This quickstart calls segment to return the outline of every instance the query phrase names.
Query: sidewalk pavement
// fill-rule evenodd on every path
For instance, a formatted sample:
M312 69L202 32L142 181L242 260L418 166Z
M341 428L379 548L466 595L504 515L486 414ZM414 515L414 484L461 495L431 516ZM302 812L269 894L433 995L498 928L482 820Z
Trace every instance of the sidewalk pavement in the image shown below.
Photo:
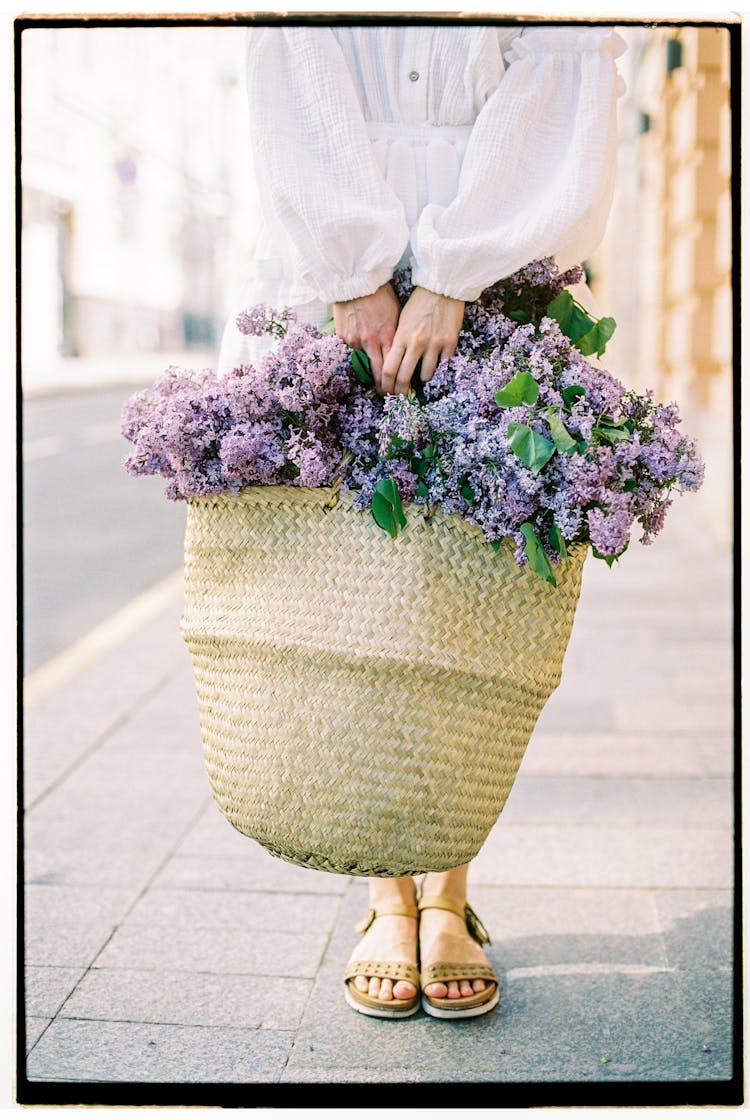
M705 1104L733 1077L732 954L733 797L731 555L696 534L688 495L676 501L664 533L650 549L636 543L614 569L590 559L562 682L543 713L504 813L472 867L470 899L491 933L490 958L502 980L501 1010L473 1020L446 1022L421 1014L401 1022L358 1016L343 1003L341 973L357 939L352 929L366 909L366 882L303 869L275 859L228 824L213 803L203 769L190 662L178 632L179 589L163 609L52 691L27 705L25 737L26 976L28 1078L44 1082L287 1084L291 1083L528 1082L522 1101L533 1106L546 1084L598 1085L605 1103L623 1102L626 1083L645 1083L657 1092L660 1081L685 1083L680 1103L693 1103L692 1088L709 1081ZM507 1108L511 1084L496 1099ZM385 1104L382 1093L358 1103Z

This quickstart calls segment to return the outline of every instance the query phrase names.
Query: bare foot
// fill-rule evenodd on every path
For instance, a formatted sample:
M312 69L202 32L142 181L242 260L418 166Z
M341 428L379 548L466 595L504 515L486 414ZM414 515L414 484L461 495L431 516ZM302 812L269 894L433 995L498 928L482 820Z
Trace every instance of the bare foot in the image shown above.
M444 962L452 964L490 964L483 950L469 933L463 918L448 910L428 908L420 912L419 946L421 967L424 971L429 965ZM466 901L466 866L452 872L426 874L422 887L422 897L441 896L450 899L462 910ZM489 982L478 978L450 980L446 983L439 981L426 985L424 990L425 996L442 999L460 998L483 992L487 987Z
M417 966L417 918L403 915L382 914L369 927L350 957L352 961L370 961L401 962ZM352 982L359 992L386 1002L396 999L412 999L417 993L417 988L409 981L392 979L375 975L357 975ZM416 890L414 882L410 877L388 880L377 880L377 885L371 885L370 906L375 910L392 903L402 905L415 905Z
M480 945L469 936L463 919L449 911L434 909L426 909L421 912L419 941L422 970L438 962L449 962L453 964L489 964L488 960ZM462 979L428 984L424 990L426 996L438 998L460 998L484 991L488 984L482 979Z

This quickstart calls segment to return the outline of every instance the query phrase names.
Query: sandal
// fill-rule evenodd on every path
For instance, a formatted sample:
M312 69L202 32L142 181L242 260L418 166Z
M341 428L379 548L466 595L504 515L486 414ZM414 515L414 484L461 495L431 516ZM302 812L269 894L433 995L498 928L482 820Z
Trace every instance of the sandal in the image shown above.
M423 990L422 1005L425 1012L435 1017L448 1019L478 1016L487 1013L498 1004L500 995L498 978L489 963L459 963L439 962L421 969L420 982ZM454 913L465 921L468 934L480 945L491 943L488 932L468 903L462 906L443 896L426 896L418 901L419 912L428 909L443 909ZM454 998L427 996L424 992L425 987L436 982L447 983L452 980L466 980L481 979L489 982L485 990L469 996Z
M419 973L416 966L405 962L386 962L367 960L357 960L349 963L344 974L346 1002L355 1010L370 1016L388 1018L401 1018L413 1015L419 1009ZM352 981L356 975L373 976L395 980L403 980L412 983L417 990L415 996L409 999L380 1000L358 990ZM355 927L355 931L364 934L379 917L392 914L418 918L417 906L401 904L383 905L379 910L370 909L364 920Z

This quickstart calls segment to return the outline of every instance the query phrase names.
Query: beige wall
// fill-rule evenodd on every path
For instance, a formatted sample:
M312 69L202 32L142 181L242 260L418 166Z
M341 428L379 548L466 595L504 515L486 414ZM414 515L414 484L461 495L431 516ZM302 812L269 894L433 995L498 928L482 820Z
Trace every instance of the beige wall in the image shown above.
M629 48L621 63L629 91L620 106L621 144L618 184L607 235L594 260L597 302L618 320L618 331L608 352L614 370L628 385L653 388L658 398L679 402L687 431L696 436L707 464L706 483L695 501L701 522L718 539L729 544L732 533L732 322L731 149L729 33L726 27L700 26L624 29ZM681 65L668 71L667 57L681 50ZM672 39L680 48L667 46Z

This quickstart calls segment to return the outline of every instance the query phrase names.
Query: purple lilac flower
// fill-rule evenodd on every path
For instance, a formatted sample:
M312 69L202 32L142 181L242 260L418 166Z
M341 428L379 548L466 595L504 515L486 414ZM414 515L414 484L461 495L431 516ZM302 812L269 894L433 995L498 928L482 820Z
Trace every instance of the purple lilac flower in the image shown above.
M270 308L262 303L247 311L241 312L236 319L236 325L239 331L244 334L258 336L268 333L283 337L290 323L297 320L296 312L289 307L279 311Z
M652 393L631 393L607 371L591 365L544 312L550 300L581 277L580 268L561 274L551 259L533 263L468 303L455 355L439 364L434 376L417 396L381 398L354 378L348 348L337 338L295 321L294 311L258 305L237 318L241 332L275 335L274 347L257 366L243 364L221 379L212 371L169 368L151 389L137 392L122 407L122 433L134 446L124 465L132 474L159 474L167 479L167 497L177 500L239 490L252 485L328 486L338 477L360 509L367 509L379 480L395 480L403 503L438 505L478 526L489 541L510 540L519 564L528 562L521 525L531 525L554 564L560 559L549 541L553 525L567 542L589 542L605 557L622 553L637 522L647 544L661 529L674 491L698 489L705 470L693 441L681 434L677 406L655 404ZM529 431L553 453L540 469L532 470L511 443L512 424ZM538 400L508 408L497 405L495 395L524 370L539 386ZM401 269L392 282L402 303L412 292L410 272ZM561 426L576 443L553 450ZM575 401L566 398L564 390L575 384L585 391Z

